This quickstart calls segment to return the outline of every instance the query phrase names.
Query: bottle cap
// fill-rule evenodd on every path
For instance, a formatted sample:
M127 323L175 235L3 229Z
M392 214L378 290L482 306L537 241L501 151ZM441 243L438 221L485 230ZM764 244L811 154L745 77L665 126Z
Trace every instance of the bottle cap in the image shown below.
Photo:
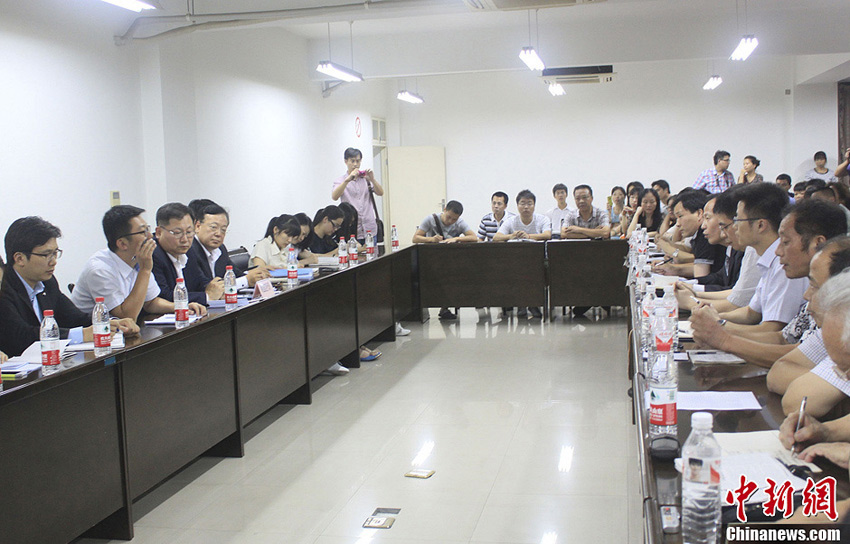
M45 318L46 317L51 317L54 315L54 311L52 310L44 310L43 314Z
M95 299L96 303L103 303L105 300L105 298L103 297L96 297Z
M710 429L713 424L713 417L711 413L707 412L697 412L692 415L691 424L692 428Z
M226 270L233 270L233 266L231 265L227 265L226 268Z
M182 283L184 282L184 278L177 278L177 283Z
M393 224L392 227L394 228L397 226Z

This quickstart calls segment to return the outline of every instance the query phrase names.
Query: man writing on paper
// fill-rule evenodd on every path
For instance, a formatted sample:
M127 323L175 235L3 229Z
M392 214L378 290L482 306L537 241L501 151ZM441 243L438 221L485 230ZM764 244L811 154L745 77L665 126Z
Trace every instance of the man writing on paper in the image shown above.
M5 235L5 251L9 262L0 293L0 350L13 356L19 355L34 342L39 341L39 332L44 310L53 310L55 318L60 328L60 337L70 339L71 343L89 342L93 340L91 313L82 313L61 290L53 272L63 251L59 249L57 239L62 236L60 229L39 217L24 217L13 222ZM138 334L139 328L131 318L110 321L112 331L120 330L127 336Z
M262 266L255 267L246 273L234 266L224 245L225 238L229 224L229 215L226 210L217 204L211 204L199 210L195 222L195 238L187 254L186 276L188 284L186 288L190 291L205 291L210 283L220 279L223 287L223 278L228 265L233 266L237 288L253 287L256 281L269 277L267 269Z
M709 318L720 320L731 332L752 331L767 332L780 330L797 314L804 301L803 296L808 282L803 278L790 279L786 275L776 251L780 241L778 234L782 211L787 204L787 198L782 190L774 184L760 183L747 185L738 192L738 203L734 227L741 243L754 247L759 255L757 265L762 274L755 292L748 306L720 314L709 306L694 310L691 319L698 319L701 313L707 313Z
M136 320L143 309L149 314L166 314L175 312L172 302L159 297L160 289L153 277L153 254L156 244L152 238L150 227L141 216L143 209L128 205L118 205L105 212L102 222L108 248L97 252L91 257L81 273L71 298L74 304L83 311L90 313L94 306L96 296L104 296L106 305L113 317L125 317ZM190 301L189 312L196 315L207 315L206 307Z

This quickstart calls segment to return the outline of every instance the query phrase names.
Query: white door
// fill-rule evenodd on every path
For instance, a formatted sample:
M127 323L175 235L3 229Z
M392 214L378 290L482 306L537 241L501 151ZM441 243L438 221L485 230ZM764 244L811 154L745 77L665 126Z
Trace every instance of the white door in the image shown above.
M421 220L428 215L434 213L441 213L446 201L446 181L445 148L433 146L402 146L388 148L387 159L387 171L383 173L387 191L384 202L388 203L388 219L385 223L388 241L392 224L396 225L401 248L412 244L412 237Z

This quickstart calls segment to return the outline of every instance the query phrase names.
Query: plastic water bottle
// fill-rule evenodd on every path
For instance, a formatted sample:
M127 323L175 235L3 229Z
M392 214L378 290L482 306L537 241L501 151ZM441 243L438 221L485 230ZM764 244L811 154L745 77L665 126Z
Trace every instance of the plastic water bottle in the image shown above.
M692 415L691 423L692 431L682 449L683 474L682 479L682 532L684 544L715 544L721 515L721 489L720 485L721 465L721 449L712 432L713 418L711 414L706 412L697 412Z
M177 278L177 282L174 291L173 296L175 319L175 327L179 329L183 328L189 325L189 309L188 292L183 278Z
M651 267L649 264L643 264L638 279L636 296L638 296L640 301L642 298L654 284L652 276Z
M672 319L675 326L674 329L673 343L674 349L678 344L678 300L675 294L675 287L672 285L668 285L664 287L664 295L662 301L662 305L666 310L668 314L668 317Z
M349 266L356 266L358 263L357 242L353 233L350 237L348 244L348 254Z
M229 312L238 308L238 301L236 281L236 277L232 265L227 265L223 280L224 285L225 310Z
M92 311L92 320L94 347L94 353L96 357L104 356L110 354L112 350L111 346L110 323L109 325L110 317L104 302L104 297L95 297L96 303Z
M288 249L287 270L287 278L288 288L293 288L298 286L297 258L294 247L290 245Z
M40 328L40 339L42 362L42 372L43 376L47 376L59 370L60 358L59 346L60 332L57 322L55 320L53 310L45 310L43 313L43 319Z
M392 252L396 252L400 249L398 235L397 230L395 225L392 225L391 230L391 240Z
M655 346L652 328L652 321L654 317L655 307L657 303L654 286L645 294L641 304L641 327L640 332L641 336L641 340L640 344L645 352L646 362L646 366L642 370L645 376L648 375L647 371L655 352Z
M375 251L374 239L372 235L371 231L367 231L365 239L366 253L366 261L370 261L375 258L375 254L374 249Z
M342 237L341 235L338 247L339 266L340 270L348 267L348 246L343 235Z
M673 358L672 349L672 341L675 327L664 306L656 306L652 325L655 344L655 353L651 361L648 379L650 390L650 437L653 439L667 436L675 438L677 434L677 401L678 379L677 364Z

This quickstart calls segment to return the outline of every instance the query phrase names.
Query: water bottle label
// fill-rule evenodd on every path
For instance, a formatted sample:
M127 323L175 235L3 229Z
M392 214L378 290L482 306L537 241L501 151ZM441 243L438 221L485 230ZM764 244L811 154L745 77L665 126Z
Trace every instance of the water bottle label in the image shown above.
M188 309L181 309L175 308L175 320L178 321L183 321L188 322L189 318L188 311L189 313Z
M288 269L287 274L287 278L291 280L294 280L298 278L297 268L292 267Z
M374 253L374 247L373 245L369 245L367 248L367 254L371 254L370 255Z
M664 351L668 352L671 351L673 338L671 336L666 339L656 335L655 339L656 349L658 351Z
M105 348L111 346L111 339L109 333L105 334L97 332L98 333L94 333L94 346L97 348Z
M349 258L350 262L355 263L357 263L358 259L358 257L356 253L353 253Z
M237 294L235 290L232 291L234 292L226 292L225 295L225 304L237 304Z
M52 366L60 364L60 355L58 349L48 349L42 348L42 365L48 366Z
M658 388L650 387L650 424L661 426L677 425L677 406L676 402L677 390L674 388Z
M684 479L693 483L719 485L721 477L720 468L720 458L709 458L705 459L695 458L685 458L683 467Z
M340 254L339 257L339 264L344 265L345 265L348 263L348 259L347 254Z
M392 242L392 247L397 247L399 246L399 242L398 239L393 239Z

